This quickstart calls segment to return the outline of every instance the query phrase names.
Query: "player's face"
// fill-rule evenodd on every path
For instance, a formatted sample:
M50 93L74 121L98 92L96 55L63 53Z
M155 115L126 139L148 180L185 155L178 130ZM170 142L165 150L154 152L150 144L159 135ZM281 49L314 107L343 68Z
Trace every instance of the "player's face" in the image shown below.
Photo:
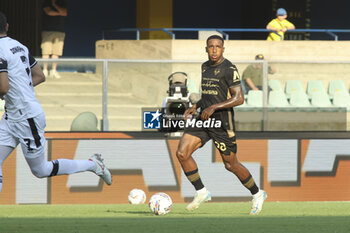
M287 15L282 16L280 15L277 16L278 20L280 20L281 21L287 18Z
M211 39L210 41L209 39L206 49L207 54L208 52L208 57L210 61L211 61L215 64L221 62L223 58L223 55L224 49L222 41L219 39Z

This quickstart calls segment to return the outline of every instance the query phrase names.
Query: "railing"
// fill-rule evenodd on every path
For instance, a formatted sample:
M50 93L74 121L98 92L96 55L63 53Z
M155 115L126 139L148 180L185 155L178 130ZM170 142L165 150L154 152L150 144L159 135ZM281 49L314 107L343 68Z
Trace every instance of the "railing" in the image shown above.
M84 87L89 87L85 81L82 82L78 80L77 82L86 83L81 88L80 83L76 83L77 89L76 94L72 89L68 93L79 97L84 96L82 104L96 106L101 114L101 131L119 130L111 122L111 117L114 117L111 107L118 107L132 106L127 102L122 104L114 103L113 99L109 99L109 96L119 96L122 98L129 96L124 93L118 93L122 90L117 87L115 82L119 83L123 81L119 79L124 77L127 82L131 82L131 78L130 70L127 71L129 75L121 75L116 78L116 73L119 69L114 65L119 64L125 64L132 65L135 75L139 75L138 66L143 65L141 69L145 68L145 64L149 65L158 64L182 64L186 65L180 70L189 73L193 72L191 67L188 67L189 63L198 68L203 61L197 60L134 60L112 59L37 59L40 63L49 62L47 63L57 62L60 69L67 66L86 64L93 64L97 67L96 72L90 75L97 76L93 79L98 81L99 85L92 91L96 91L89 96L84 92L88 92L92 89L84 90ZM240 61L231 60L236 65L262 64L263 70L263 96L262 107L260 107L262 115L261 131L269 131L269 116L268 93L268 66L272 64L304 64L317 64L321 65L325 64L332 65L346 65L350 68L350 62L346 61L295 61L239 60ZM66 72L66 77L58 80L49 78L47 83L38 87L47 90L45 95L41 95L42 98L51 99L47 97L49 92L54 96L48 105L50 107L55 107L57 104L57 109L64 109L73 108L77 109L77 104L66 104L61 98L65 93L65 89L70 88L64 85L73 86L76 76L67 77L68 72ZM164 80L166 86L167 82L168 70L162 72L158 75L162 77L156 80L153 71L150 77L147 72L142 74L146 80L148 78L153 81L158 80ZM165 92L167 88L157 90L152 88L153 92ZM99 104L89 103L96 98L101 95L98 99ZM149 106L148 102L144 105L142 101L142 106L134 105L139 108L143 106ZM192 73L192 76L200 76L200 73ZM140 89L135 89L135 93L130 90L131 94L135 94ZM311 70L316 73L317 66ZM142 120L136 119L135 122L138 123ZM328 73L334 75L334 70ZM153 93L149 93L141 96L147 96ZM52 91L57 90L56 96ZM69 121L64 114L62 117ZM161 103L160 100L152 104ZM51 114L60 114L56 111ZM249 111L256 108L252 107ZM248 109L249 106L242 109ZM337 76L340 77L342 73Z
M102 38L104 41L106 32L136 32L136 39L139 40L140 38L140 32L145 31L162 31L170 35L175 40L175 32L181 31L184 32L188 32L211 31L216 31L220 33L224 36L226 40L229 40L228 32L271 32L271 30L264 29L258 28L122 28L120 29L110 29L102 31ZM304 32L317 33L325 33L331 36L336 41L338 41L338 35L334 33L350 33L350 29L295 29L293 30L288 30L288 33Z

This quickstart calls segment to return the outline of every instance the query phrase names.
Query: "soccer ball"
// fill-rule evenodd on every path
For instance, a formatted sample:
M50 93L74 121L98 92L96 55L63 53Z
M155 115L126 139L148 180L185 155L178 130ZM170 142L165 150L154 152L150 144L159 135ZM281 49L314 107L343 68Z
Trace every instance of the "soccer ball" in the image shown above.
M170 211L172 207L172 201L170 197L170 196L165 193L160 192L155 194L150 198L149 205L150 210L156 215L164 215L170 212Z
M144 191L140 189L133 189L129 192L128 199L129 203L132 204L141 204L145 203L146 199L146 195Z

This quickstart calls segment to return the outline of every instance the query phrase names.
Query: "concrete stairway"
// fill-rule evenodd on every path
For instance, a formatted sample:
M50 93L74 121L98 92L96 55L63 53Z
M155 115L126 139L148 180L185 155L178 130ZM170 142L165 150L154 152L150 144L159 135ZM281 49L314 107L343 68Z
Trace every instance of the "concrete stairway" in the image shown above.
M36 95L43 107L46 115L47 124L46 131L69 131L72 121L79 113L87 111L95 113L98 119L102 119L102 79L100 75L93 74L71 73L61 73L62 79L55 79L47 78L46 82L36 87ZM108 96L108 107L109 129L113 131L136 131L140 129L141 125L141 107L149 106L142 99L132 96L131 92L125 92L121 93L113 89L113 85L110 85Z

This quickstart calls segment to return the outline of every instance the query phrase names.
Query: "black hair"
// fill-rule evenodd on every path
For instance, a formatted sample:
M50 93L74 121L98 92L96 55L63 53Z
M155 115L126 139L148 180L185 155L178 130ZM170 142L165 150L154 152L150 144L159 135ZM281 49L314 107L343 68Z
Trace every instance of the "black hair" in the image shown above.
M222 44L224 44L224 40L221 36L217 35L210 35L212 36L208 37L206 43L208 44L209 41L213 39L218 39L222 41Z
M6 18L5 14L0 11L0 33L6 33L7 18Z

